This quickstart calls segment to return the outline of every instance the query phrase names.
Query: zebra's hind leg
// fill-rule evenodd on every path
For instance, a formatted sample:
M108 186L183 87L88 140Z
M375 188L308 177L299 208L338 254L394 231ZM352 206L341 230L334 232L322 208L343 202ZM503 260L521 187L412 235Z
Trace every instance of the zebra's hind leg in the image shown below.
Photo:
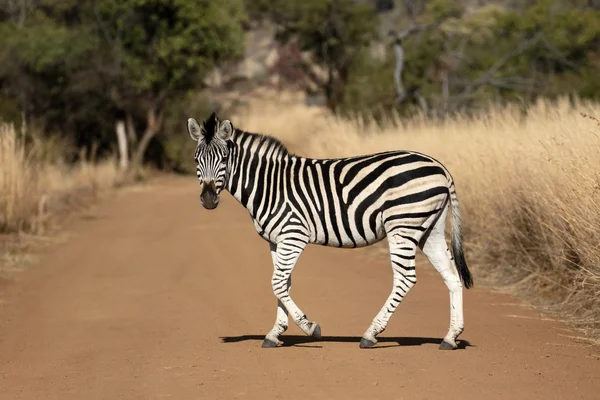
M301 241L297 239L292 239L280 243L276 245L272 244L271 249L274 267L272 279L272 285L273 291L278 300L277 318L273 329L267 334L263 343L262 347L266 348L271 347L279 347L282 343L278 338L288 327L288 311L293 320L307 335L319 339L321 336L321 329L317 323L308 321L307 317L298 307L291 298L289 292L291 288L291 274L302 252L306 245L306 241Z
M448 208L445 208L440 217L431 229L428 237L423 245L422 250L436 270L439 272L448 288L450 297L450 329L440 345L440 349L445 350L451 350L457 348L456 339L464 330L463 301L462 293L463 287L451 254L446 241L444 230Z
M415 284L417 279L415 268L416 242L407 236L403 236L399 233L388 235L391 262L393 273L393 287L390 295L381 309L363 336L360 343L360 348L368 348L373 346L377 341L376 336L384 331L389 321L395 310L406 295Z

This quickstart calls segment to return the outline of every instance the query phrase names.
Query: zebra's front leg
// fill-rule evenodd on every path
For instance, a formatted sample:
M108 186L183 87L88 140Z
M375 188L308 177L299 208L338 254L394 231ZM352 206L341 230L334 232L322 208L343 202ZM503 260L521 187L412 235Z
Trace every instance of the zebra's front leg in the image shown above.
M285 332L288 328L288 312L282 302L278 299L276 319L275 323L271 331L267 334L262 346L263 348L279 347L283 343L279 340L279 336ZM275 267L277 260L276 250L277 246L270 243L270 247L273 264ZM292 282L290 276L287 282L287 286L288 294L291 289Z
M315 322L310 322L305 315L294 302L290 296L289 292L291 287L291 274L307 242L296 240L283 241L276 245L271 245L274 268L272 279L272 285L273 291L278 300L277 318L273 329L267 334L263 343L262 347L279 347L282 343L278 337L288 328L288 312L296 324L309 336L317 338L321 338L321 331L319 325Z

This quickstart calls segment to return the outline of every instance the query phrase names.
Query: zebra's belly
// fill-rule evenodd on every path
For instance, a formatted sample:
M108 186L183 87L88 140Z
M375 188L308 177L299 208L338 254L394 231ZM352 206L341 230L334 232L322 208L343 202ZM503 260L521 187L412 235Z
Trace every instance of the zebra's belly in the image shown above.
M329 247L348 248L360 248L369 246L379 242L384 239L386 235L384 231L380 231L382 232L377 232L377 234L372 236L367 236L367 238L347 238L340 240L335 236L331 237L326 240L324 238L313 240L312 239L310 243Z
M317 233L313 232L311 236L311 242L317 244L330 247L353 248L366 247L374 244L380 241L386 237L382 216L378 213L373 227L366 220L361 224L356 224L355 218L345 224L330 220L326 225L322 220L321 224L316 227Z

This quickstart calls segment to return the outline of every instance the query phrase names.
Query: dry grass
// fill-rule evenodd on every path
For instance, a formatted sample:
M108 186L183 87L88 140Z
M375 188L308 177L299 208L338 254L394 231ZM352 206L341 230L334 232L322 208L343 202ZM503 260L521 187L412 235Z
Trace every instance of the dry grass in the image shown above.
M429 122L420 117L406 122L393 117L384 128L368 127L361 121L350 121L333 118L320 110L277 99L277 101L256 103L232 118L234 125L246 130L272 134L288 144L291 150L309 157L335 157L361 154L392 149L406 149L419 151L435 157L445 164L454 176L461 204L467 244L467 257L477 283L506 288L536 304L559 313L591 337L600 338L600 125L588 115L600 115L600 107L592 104L569 105L565 100L555 104L541 103L531 108L526 119L518 108L499 108L486 115L472 119L455 118L442 123Z
M93 165L85 162L72 166L67 166L55 160L51 162L48 155L48 146L44 147L44 142L34 139L32 145L25 145L25 133L15 131L12 125L0 124L0 233L14 233L19 232L40 233L44 230L53 210L53 205L77 193L92 192L112 187L117 183L118 173L115 162L107 161Z

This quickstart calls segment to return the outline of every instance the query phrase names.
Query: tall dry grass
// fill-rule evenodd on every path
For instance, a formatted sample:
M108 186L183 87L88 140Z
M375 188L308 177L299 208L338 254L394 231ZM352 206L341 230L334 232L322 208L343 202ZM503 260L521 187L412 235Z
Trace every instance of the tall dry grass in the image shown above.
M76 193L84 191L94 192L112 187L117 183L118 177L116 163L109 161L93 164L82 162L74 166L66 166L58 160L51 161L43 141L34 140L32 145L25 145L25 133L16 131L12 125L0 124L0 233L10 233L19 232L40 233L44 228L52 212L52 204Z
M397 117L389 119L383 128L357 120L351 121L334 118L321 110L308 108L290 101L253 103L231 119L234 125L246 130L271 134L279 138L298 154L315 158L347 156L392 149L416 150L434 156L448 167L455 179L462 210L467 248L466 256L477 282L506 288L536 304L561 314L574 325L593 337L600 338L600 127L596 121L581 114L600 116L600 106L592 104L570 105L567 100L553 104L541 102L529 109L525 118L520 107L498 108L476 118L456 117L437 124L419 117L404 121Z

